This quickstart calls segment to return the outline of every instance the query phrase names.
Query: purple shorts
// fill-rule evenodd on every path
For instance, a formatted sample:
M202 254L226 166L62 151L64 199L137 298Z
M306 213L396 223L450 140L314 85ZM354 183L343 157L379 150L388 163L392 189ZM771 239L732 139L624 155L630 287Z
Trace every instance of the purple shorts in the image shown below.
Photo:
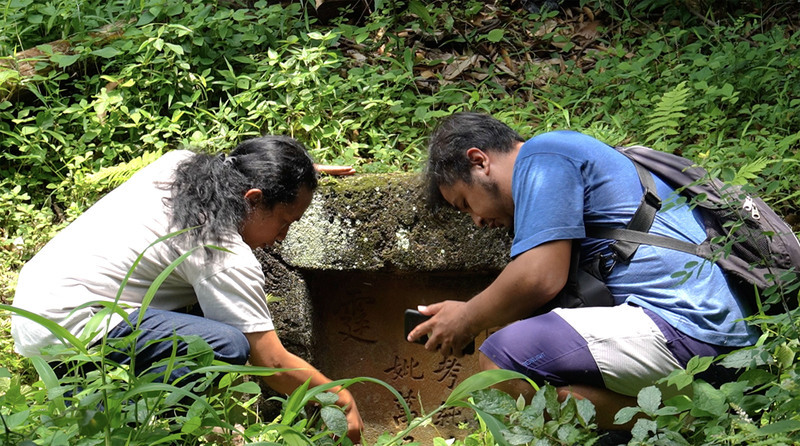
M601 373L587 343L579 333L559 315L553 312L515 322L505 327L490 336L480 347L480 351L501 368L517 371L529 377L539 384L546 382L558 387L573 384L579 384L602 388L606 387ZM667 348L677 362L684 368L693 356L717 356L734 350L734 348L712 345L692 338L673 328L660 317L645 308L644 313L651 318L666 339ZM727 373L719 366L708 372L703 378L710 382L729 380L733 375Z

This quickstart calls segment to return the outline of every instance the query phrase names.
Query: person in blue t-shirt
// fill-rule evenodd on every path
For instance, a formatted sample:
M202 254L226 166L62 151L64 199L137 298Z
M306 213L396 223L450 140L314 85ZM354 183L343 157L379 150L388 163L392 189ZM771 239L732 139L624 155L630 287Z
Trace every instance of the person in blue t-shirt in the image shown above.
M558 309L530 317L559 293L567 282L573 245L579 244L581 262L591 262L598 254L611 255L610 241L586 238L585 225L626 226L641 201L643 190L634 165L627 157L594 138L572 131L553 131L525 140L510 127L487 115L458 112L441 122L430 138L426 177L430 202L451 206L470 215L478 227L507 228L513 232L511 260L491 285L468 301L444 301L421 308L422 313L433 317L409 332L409 342L428 333L426 349L460 357L462 348L480 331L503 326L480 346L479 360L483 369L503 368L518 371L537 381L556 385L563 400L569 394L591 400L597 409L599 428L620 429L612 422L619 408L636 405L637 392L686 365L693 356L717 356L756 342L758 333L743 320L749 314L730 289L720 267L707 263L691 271L691 279L672 276L699 258L677 251L642 244L628 264L618 263L604 281L614 297L614 306ZM668 205L674 196L673 190L654 175L659 196L666 202L654 221L650 232L696 243L706 238L703 224L688 206ZM533 390L518 383L506 383L503 390L530 395ZM666 398L678 390L659 384Z

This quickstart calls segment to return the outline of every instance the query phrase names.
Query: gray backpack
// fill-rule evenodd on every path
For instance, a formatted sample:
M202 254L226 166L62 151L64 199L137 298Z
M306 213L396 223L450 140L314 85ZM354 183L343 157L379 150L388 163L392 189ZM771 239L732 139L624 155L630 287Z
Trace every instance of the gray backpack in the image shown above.
M644 189L642 200L632 219L624 229L600 226L586 226L587 237L616 240L611 246L612 258L597 259L594 274L604 278L617 262L628 263L641 243L687 252L716 263L721 267L739 296L755 312L762 304L764 310L773 314L798 307L798 289L800 285L800 243L790 227L761 199L747 193L740 187L726 184L710 177L705 170L686 158L640 146L616 149L633 161ZM672 187L691 205L699 208L706 228L707 238L701 245L648 233L654 218L661 205L651 174L656 175Z

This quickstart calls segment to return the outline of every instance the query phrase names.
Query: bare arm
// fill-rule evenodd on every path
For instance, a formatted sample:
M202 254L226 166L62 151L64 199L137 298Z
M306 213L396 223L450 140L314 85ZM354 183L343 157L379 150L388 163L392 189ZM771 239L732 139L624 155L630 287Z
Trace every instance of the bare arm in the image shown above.
M563 287L567 280L571 255L571 240L559 240L543 244L521 254L508 264L494 282L467 302L447 301L429 305L422 313L435 316L418 326L408 335L411 341L427 333L430 336L425 348L432 351L438 350L445 355L461 356L461 350L472 338L483 330L503 325L529 316L537 309L551 300Z
M251 347L250 363L253 365L274 368L284 368L299 369L263 377L264 382L277 392L289 394L310 378L310 386L315 387L331 381L318 370L301 358L289 352L284 348L275 331L265 331L267 332L245 333ZM339 397L337 404L345 409L348 425L348 431L347 436L356 444L360 443L361 432L363 428L363 423L352 395L349 391L340 387L335 387L330 390L338 393Z

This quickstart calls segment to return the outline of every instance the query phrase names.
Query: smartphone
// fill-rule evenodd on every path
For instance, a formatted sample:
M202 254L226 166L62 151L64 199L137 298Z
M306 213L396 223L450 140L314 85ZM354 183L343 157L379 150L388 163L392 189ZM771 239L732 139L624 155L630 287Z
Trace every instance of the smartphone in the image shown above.
M404 333L407 340L409 334L415 327L423 322L427 321L432 316L427 316L420 313L419 311L411 309L406 309L404 317ZM428 339L428 335L423 335L413 342L425 345Z
M404 328L405 338L407 339L409 333L418 325L423 322L428 320L432 316L422 315L419 311L411 309L406 309L404 316ZM474 338L463 350L463 354L473 354L475 350ZM428 335L423 335L413 342L425 345L428 339Z

